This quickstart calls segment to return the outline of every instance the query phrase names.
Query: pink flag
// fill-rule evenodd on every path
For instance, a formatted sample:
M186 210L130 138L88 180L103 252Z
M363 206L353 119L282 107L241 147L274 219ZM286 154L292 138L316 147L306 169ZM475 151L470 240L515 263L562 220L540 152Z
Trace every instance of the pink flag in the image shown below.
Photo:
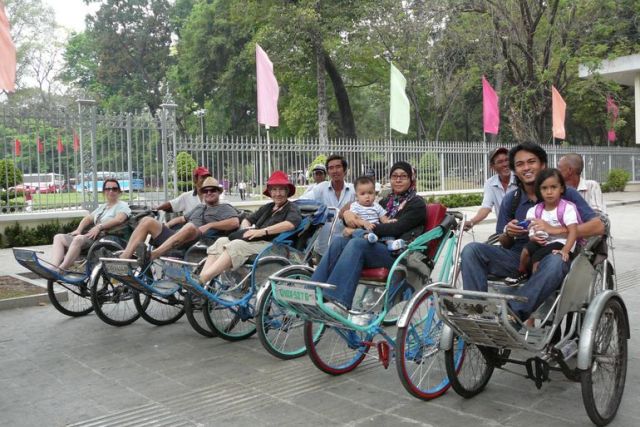
M264 51L260 46L256 44L256 61L257 83L257 119L259 124L263 124L268 126L277 127L279 123L279 118L277 106L279 91L279 86L273 71L273 65Z
M566 135L564 126L565 120L566 104L562 97L554 86L552 86L552 132L553 138L560 139L565 139Z
M16 138L15 141L15 153L16 157L20 156L21 154L21 144L20 140Z
M16 50L11 38L9 21L5 13L4 3L0 0L0 89L9 92L15 91L16 56Z
M57 146L57 150L60 155L64 150L64 148L60 134L58 137Z
M610 120L610 124L607 137L609 143L614 142L617 138L614 127L618 117L619 113L619 109L611 95L607 95L607 112L609 116Z
M79 138L77 134L74 129L73 134L73 151L76 152L79 150L80 145Z
M500 119L498 97L496 93L484 76L482 78L483 100L483 125L485 133L498 134Z
M44 145L41 141L40 138L37 138L37 149L38 153L43 153L44 151Z

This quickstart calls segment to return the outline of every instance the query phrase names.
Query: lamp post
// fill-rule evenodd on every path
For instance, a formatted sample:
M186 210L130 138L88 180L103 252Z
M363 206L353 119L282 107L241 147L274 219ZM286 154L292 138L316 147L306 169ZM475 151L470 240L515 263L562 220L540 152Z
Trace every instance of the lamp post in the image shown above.
M200 119L201 136L202 152L202 160L201 164L202 166L206 166L205 156L204 137L204 117L206 113L206 109L202 108L203 109L195 110L193 114Z

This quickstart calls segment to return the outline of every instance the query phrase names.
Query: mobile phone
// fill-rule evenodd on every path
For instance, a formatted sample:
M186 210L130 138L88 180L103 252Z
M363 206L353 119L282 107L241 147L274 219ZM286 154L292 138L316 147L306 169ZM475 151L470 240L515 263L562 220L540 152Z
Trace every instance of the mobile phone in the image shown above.
M524 228L528 228L528 225L529 227L531 221L526 219L521 221L520 221L516 224L520 227Z

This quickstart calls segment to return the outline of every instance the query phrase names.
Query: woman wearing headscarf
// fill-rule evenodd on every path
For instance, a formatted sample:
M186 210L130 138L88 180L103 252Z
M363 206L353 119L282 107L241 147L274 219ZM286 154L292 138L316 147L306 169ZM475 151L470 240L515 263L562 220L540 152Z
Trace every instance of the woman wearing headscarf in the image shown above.
M361 273L364 268L391 268L395 258L393 253L388 250L386 244L381 242L369 243L366 239L343 237L335 237L310 280L336 285L335 290L323 290L324 296L334 303L332 307L344 311L350 309ZM408 242L423 233L426 216L426 205L423 199L416 194L414 170L409 163L401 161L393 165L390 170L391 194L380 201L380 205L385 208L387 217L395 221L384 224L376 224L372 231L379 237L386 238L403 239ZM357 215L347 210L344 214L344 221L348 227L356 227Z
M289 180L286 174L281 171L275 171L268 180L263 194L273 200L242 221L240 229L228 237L221 237L207 250L208 256L199 277L201 283L206 283L223 272L239 268L250 256L259 254L278 234L295 229L300 223L302 219L299 208L289 201L289 197L295 194L296 188Z

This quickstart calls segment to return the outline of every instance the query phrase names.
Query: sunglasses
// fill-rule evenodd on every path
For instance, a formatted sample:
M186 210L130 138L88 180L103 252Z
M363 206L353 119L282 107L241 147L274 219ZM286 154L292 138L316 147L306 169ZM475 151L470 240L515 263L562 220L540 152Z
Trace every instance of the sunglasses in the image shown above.
M116 192L120 191L121 190L117 187L104 187L103 190L105 192L111 191Z
M208 194L217 193L221 191L217 189L208 189L210 188L202 190L203 195L204 194Z

